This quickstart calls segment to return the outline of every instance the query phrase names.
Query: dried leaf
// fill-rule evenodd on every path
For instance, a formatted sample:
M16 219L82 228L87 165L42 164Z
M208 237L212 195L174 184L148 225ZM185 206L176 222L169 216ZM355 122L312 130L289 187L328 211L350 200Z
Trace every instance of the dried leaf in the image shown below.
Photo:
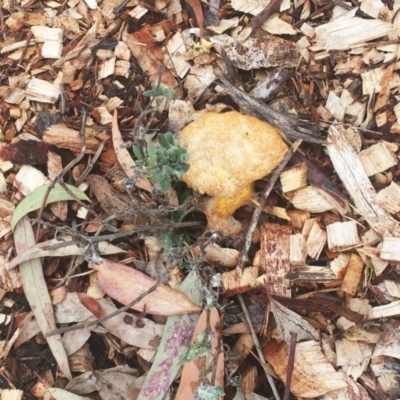
M289 345L291 341L291 333L296 333L298 341L314 339L315 340L319 340L319 336L317 331L303 318L298 314L285 307L278 302L271 298L270 301L271 309L274 315L277 326L278 331L282 339Z
M47 289L46 281L45 281L41 262L39 258L27 261L20 264L19 268L25 294L29 304L35 316L37 322L43 334L45 335L55 329L56 327L51 299ZM17 255L25 251L25 250L35 244L34 234L28 218L24 217L15 227L14 238ZM68 379L73 379L69 368L67 355L63 346L60 335L56 335L46 339L54 357L63 373Z
M33 211L40 209L45 195L49 186L50 185L43 185L35 190L23 200L20 202L14 211L12 218L11 223L13 230L18 221L24 216ZM56 184L51 190L46 201L46 205L54 202L66 200L75 200L63 188L60 184ZM81 200L91 201L82 191L71 185L66 185L71 192L78 198Z
M191 8L192 8L197 20L198 25L200 29L200 37L202 37L203 33L203 14L200 2L199 0L185 0L187 4L189 4Z
M114 317L102 322L102 325L111 333L130 345L136 346L140 348L155 350L159 343L163 332L164 326L145 318L140 318L134 315L123 312ZM80 292L78 295L81 302L90 312L98 318L101 318L115 311L117 308L104 299L97 300Z
M116 263L104 258L101 263L97 265L92 264L91 267L98 272L98 285L106 294L125 305L129 303L158 282L135 269L122 264ZM169 316L200 312L201 308L192 303L181 291L171 288L161 283L155 290L138 303L131 308L141 312L145 312L149 314Z
M9 264L8 269L12 269L19 264L24 261L40 257L58 257L76 255L84 255L90 246L80 247L74 244L63 247L53 250L48 250L48 247L51 246L64 243L72 239L68 236L66 237L61 237L60 240L55 239L46 241L38 244L26 250L13 259ZM125 253L125 251L107 242L103 241L98 243L99 255L108 255L112 254Z
M199 314L190 314L186 315L169 317L166 324L161 342L159 347L153 364L147 376L140 393L139 398L149 400L162 400L167 392L170 386L179 372L182 366L180 361L188 352L195 327L199 318ZM196 304L200 304L200 293L196 286L200 283L195 272L191 272L179 288L184 293Z
M59 388L48 388L49 391L52 396L57 400L89 400L89 398L80 396L67 391Z

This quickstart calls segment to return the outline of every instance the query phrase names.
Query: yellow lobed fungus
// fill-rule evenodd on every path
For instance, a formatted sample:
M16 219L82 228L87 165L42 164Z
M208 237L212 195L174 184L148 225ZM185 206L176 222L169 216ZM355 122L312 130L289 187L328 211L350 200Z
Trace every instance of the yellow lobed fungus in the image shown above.
M286 153L288 148L281 138L276 128L254 117L248 116L235 111L220 114L212 112L203 114L196 120L187 125L180 133L179 141L181 146L188 150L190 169L183 176L184 180L192 189L212 197L202 201L200 208L206 215L209 228L231 235L239 234L242 230L242 224L232 217L236 209L251 201L254 181L268 175L280 162Z

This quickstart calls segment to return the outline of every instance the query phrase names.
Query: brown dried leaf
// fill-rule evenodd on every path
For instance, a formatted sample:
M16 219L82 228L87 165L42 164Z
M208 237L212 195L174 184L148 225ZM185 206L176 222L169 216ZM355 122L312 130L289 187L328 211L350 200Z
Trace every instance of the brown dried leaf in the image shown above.
M158 282L135 269L103 258L102 263L95 265L90 266L98 272L98 285L106 294L125 305L129 303ZM150 314L167 316L200 312L201 308L194 305L183 293L178 290L173 289L161 283L156 289L135 305L132 308L138 311Z
M88 175L87 180L94 194L104 210L110 215L116 215L116 218L128 222L135 222L136 217L132 213L132 203L129 195L117 191L109 184L107 180L99 175Z

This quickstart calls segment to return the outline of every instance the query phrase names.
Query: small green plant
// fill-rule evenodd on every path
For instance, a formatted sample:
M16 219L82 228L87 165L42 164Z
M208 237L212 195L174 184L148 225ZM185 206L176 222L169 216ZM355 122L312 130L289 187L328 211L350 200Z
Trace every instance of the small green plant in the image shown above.
M199 399L200 400L216 400L220 399L220 396L224 396L224 389L220 386L203 385L198 387L195 393L195 398Z
M161 97L172 98L175 92L173 89L170 89L156 84L152 84L152 89L142 92L143 96L148 97Z
M147 158L136 145L133 145L133 151L138 160L137 165L141 168L143 173L147 176L152 183L159 184L162 192L167 192L171 186L171 178L173 175L179 178L189 169L189 165L186 162L189 157L187 150L175 143L171 132L167 132L164 134L157 134L158 144L154 145L150 140L147 144Z
M212 338L212 334L210 332L208 333L204 329L203 331L199 333L192 347L188 352L185 357L181 360L181 364L184 364L197 356L205 356L211 349Z

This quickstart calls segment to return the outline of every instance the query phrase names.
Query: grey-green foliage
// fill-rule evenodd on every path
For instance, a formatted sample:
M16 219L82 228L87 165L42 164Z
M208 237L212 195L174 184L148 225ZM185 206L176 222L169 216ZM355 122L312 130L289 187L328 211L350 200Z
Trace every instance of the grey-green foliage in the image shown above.
M147 142L147 153L146 157L136 145L133 145L133 151L137 159L137 166L141 168L142 172L148 177L151 182L159 184L162 191L167 192L171 186L171 179L173 175L179 178L189 169L189 165L186 162L189 157L187 150L175 143L171 132L157 135L158 143L154 145L152 141Z
M203 385L198 387L195 393L195 398L197 398L200 400L219 400L221 395L222 396L225 394L224 389L220 386Z

